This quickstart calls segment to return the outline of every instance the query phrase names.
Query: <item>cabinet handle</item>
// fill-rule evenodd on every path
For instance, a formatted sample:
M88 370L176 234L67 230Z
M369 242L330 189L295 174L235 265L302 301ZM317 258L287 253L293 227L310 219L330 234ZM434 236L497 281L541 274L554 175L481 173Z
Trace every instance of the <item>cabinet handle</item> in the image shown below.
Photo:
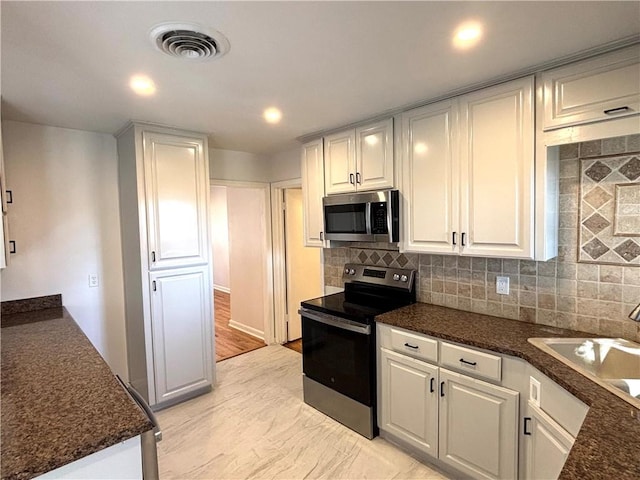
M7 204L11 204L13 203L13 199L12 192L11 190L6 190L6 202Z
M353 185L354 183L354 176L351 172L349 175L349 183Z
M467 361L462 358L461 357L459 361L464 364L472 366L476 366L477 364L477 362L471 362Z
M628 106L621 106L623 107L618 107L606 110L603 111L604 114L609 115L613 115L627 112L631 110Z
M153 291L156 291L157 290L156 285L156 281L154 281L156 280L152 281L152 287Z
M152 251L151 254L152 262L155 262L156 260L156 256L155 251Z
M320 233L320 240L323 241L324 241L324 235L322 231Z
M405 343L404 346L414 349L416 349L416 351L419 347L414 345L408 344L410 343Z
M361 174L358 172L356 172L356 183L361 184Z
M440 396L443 397L445 396L444 389L445 382L443 380L440 384Z
M16 242L14 241L9 241L10 248L9 253L11 254L15 254L16 252Z
M452 243L455 247L456 243L456 234L455 230L452 234Z
M433 376L430 380L430 393L433 393L435 390L434 385L435 379Z
M464 246L465 246L465 237L466 233L464 232L462 232L461 235L461 245Z
M524 417L524 421L523 430L524 435L531 435L531 431L528 430L529 422L531 421L531 417Z

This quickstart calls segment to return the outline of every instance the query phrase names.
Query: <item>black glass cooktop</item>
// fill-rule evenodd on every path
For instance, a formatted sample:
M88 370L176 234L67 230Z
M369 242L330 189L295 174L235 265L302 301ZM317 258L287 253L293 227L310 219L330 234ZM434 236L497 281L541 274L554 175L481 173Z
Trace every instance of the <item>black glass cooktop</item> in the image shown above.
M357 321L372 324L375 316L401 307L414 302L404 299L376 298L357 296L344 292L333 294L304 301L300 304L303 307Z

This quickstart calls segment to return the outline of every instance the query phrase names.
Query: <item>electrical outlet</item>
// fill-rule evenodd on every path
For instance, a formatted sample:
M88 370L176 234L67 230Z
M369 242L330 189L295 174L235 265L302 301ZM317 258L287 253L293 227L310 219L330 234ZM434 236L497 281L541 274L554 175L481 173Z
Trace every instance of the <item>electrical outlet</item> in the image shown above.
M89 274L89 287L98 287L99 283L98 276L98 274Z
M509 277L501 276L497 276L496 279L496 292L497 294L508 295L509 293Z

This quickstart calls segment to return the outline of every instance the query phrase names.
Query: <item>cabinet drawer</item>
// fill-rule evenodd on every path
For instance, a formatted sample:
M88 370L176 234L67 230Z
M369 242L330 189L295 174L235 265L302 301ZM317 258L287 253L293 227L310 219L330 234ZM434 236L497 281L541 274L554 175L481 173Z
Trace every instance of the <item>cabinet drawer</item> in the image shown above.
M438 362L438 341L430 338L395 329L391 329L391 347L396 351L401 352L414 357L434 362Z
M501 357L481 352L471 349L443 342L441 345L441 365L451 367L469 374L494 380L501 381Z

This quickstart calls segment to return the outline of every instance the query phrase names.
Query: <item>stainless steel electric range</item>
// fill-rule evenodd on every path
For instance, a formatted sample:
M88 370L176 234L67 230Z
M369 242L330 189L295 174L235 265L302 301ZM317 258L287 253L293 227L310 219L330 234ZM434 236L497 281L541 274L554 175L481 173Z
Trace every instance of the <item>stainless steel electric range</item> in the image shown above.
M305 402L368 438L374 438L378 433L376 414L376 357L375 316L415 302L415 270L346 264L343 273L344 291L302 302L299 312L302 318L303 386Z

